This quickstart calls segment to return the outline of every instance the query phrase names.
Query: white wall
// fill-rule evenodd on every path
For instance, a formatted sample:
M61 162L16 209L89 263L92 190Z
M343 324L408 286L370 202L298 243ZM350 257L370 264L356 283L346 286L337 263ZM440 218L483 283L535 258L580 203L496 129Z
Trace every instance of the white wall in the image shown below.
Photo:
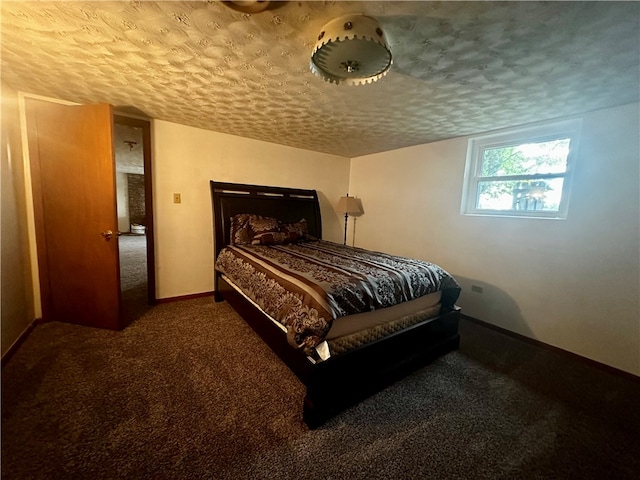
M1 88L1 113L2 127L0 135L1 162L0 175L1 210L0 214L1 222L0 235L1 257L0 261L1 271L1 350L3 356L36 317L31 284L31 276L26 219L27 213L25 186L25 173L22 152L18 93L3 84Z
M118 230L121 232L129 232L130 228L128 181L128 177L126 173L120 172L116 172L117 211L118 223Z
M152 124L152 139L155 237L156 251L157 298L166 298L213 291L213 235L210 180L315 189L319 192L323 226L323 237L328 240L341 241L343 228L339 215L333 210L339 198L347 191L350 163L348 158L313 152L156 120ZM181 193L182 204L173 203L173 193Z
M467 142L468 138L460 138L352 159L349 192L363 199L365 214L357 220L356 245L433 261L443 266L458 278L464 289L459 302L465 314L634 374L640 375L640 297L639 104L633 104L584 115L579 153L567 220L518 219L464 216L460 214L460 208ZM483 287L483 294L472 292L471 285Z

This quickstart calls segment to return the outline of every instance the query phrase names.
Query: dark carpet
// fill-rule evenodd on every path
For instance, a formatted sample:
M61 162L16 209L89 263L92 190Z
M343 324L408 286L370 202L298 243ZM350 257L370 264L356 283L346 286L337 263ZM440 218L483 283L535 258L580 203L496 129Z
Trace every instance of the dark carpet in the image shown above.
M461 321L461 350L452 352L338 416L313 432L301 422L302 385L228 305L206 298L156 306L120 333L58 323L40 324L2 370L2 479L17 479L494 479L636 479L640 470L640 384L558 353L525 343L471 322Z
M118 238L120 269L121 295L121 301L123 316L123 323L126 327L149 310L148 300L147 263L147 239L145 235L124 234Z

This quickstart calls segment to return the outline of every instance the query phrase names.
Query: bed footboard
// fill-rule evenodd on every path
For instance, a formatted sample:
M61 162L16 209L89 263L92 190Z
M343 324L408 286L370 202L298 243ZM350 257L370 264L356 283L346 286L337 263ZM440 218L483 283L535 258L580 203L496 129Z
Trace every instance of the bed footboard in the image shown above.
M316 365L309 380L306 384L307 388L303 409L303 419L310 428L316 428L341 411L361 401L429 363L438 357L459 347L458 325L459 321L459 307L454 307L437 317L425 321L377 341L329 359Z

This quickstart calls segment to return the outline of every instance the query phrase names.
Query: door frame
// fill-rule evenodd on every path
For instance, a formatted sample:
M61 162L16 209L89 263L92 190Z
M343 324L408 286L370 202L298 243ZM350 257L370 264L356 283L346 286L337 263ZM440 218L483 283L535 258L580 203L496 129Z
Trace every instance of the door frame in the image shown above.
M147 281L148 305L156 305L155 251L154 219L153 204L151 133L151 121L127 116L114 112L113 118L114 124L124 125L132 127L140 128L142 131L145 201L146 228L145 230L147 242L146 257L147 255Z

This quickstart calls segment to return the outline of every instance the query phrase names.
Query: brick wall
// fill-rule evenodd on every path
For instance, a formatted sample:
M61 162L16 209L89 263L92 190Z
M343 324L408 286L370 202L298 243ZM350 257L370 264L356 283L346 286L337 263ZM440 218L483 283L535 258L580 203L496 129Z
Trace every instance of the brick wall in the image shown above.
M145 212L145 200L144 179L144 175L138 174L127 174L128 180L129 213L131 224L138 223L136 224L146 225Z

